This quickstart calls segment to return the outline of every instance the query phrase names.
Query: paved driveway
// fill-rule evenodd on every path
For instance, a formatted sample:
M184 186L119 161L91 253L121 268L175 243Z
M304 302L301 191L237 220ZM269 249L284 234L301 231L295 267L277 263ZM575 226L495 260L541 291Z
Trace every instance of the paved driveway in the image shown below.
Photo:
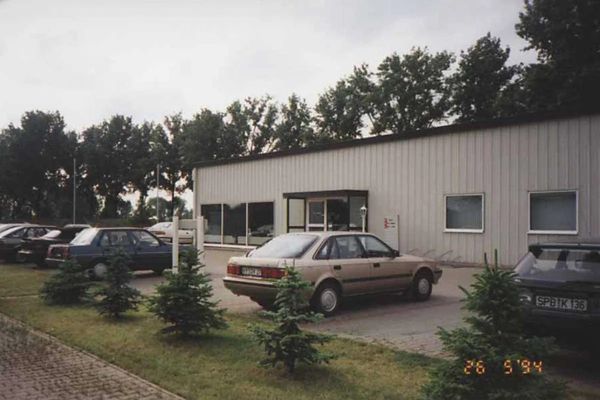
M458 288L458 284L467 287L471 284L474 274L481 270L474 268L458 268L446 267L440 283L434 286L433 294L430 300L425 302L413 302L398 295L370 296L347 300L340 313L334 317L324 320L315 326L316 330L357 337L364 340L384 342L397 348L434 355L439 354L441 347L436 335L439 326L451 329L459 325L462 319L460 302L464 295ZM247 298L234 295L223 287L224 266L212 264L205 268L213 280L215 298L221 300L221 305L233 312L253 312L261 309ZM151 293L155 285L164 279L144 273L138 273L133 285L145 293Z

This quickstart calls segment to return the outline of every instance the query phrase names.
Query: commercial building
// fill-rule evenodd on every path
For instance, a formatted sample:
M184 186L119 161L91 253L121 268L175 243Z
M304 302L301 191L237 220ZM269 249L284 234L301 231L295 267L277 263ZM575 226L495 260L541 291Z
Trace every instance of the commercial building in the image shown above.
M261 244L274 235L297 231L362 229L361 207L366 206L365 229L381 236L390 244L401 251L458 263L481 263L484 253L498 249L502 264L514 264L526 250L529 243L600 236L600 113L554 114L524 116L478 123L450 125L396 135L377 136L317 147L200 163L193 169L195 207L206 219L205 241L208 249L240 249Z

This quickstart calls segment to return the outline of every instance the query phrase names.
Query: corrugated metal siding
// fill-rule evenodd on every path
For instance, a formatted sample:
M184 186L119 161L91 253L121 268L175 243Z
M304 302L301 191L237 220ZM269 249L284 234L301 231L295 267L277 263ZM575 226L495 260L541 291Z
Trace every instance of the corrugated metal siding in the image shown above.
M247 162L207 167L198 169L199 190L196 194L197 204L275 201L275 225L277 234L285 232L286 212L282 193L342 189L369 190L369 227L371 232L381 235L383 216L398 213L400 222L400 250L439 255L451 251L444 259L466 262L481 262L484 252L499 248L502 264L513 264L524 252L528 243L550 240L560 240L564 236L527 234L529 211L528 192L534 190L578 189L579 237L600 237L600 116L596 115L435 136ZM459 194L464 193L485 193L485 233L444 233L444 194Z

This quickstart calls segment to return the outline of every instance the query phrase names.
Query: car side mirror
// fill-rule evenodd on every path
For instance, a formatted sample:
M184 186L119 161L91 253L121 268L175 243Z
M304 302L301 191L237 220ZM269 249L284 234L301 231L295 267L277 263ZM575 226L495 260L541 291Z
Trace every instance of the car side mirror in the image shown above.
M400 254L398 250L392 250L392 258L395 258L400 256Z

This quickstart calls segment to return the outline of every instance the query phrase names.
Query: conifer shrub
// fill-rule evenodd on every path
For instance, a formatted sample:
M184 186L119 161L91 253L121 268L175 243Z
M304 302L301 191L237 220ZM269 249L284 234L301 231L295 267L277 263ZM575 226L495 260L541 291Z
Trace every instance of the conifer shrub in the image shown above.
M208 274L202 271L204 264L199 264L197 250L190 248L181 253L180 260L177 273L165 272L166 282L157 287L156 294L149 299L149 309L160 319L169 325L160 331L164 333L173 333L184 336L197 335L206 333L213 329L223 329L227 327L224 315L225 309L218 309L218 301L211 300L213 291Z
M254 324L249 327L259 344L263 346L267 357L258 364L265 367L275 367L280 364L284 365L289 373L294 373L297 363L310 364L328 363L335 356L320 351L314 346L324 344L332 338L328 335L306 332L300 328L300 324L310 322L317 322L324 317L309 310L306 293L311 287L310 283L302 279L299 272L294 267L286 267L285 276L276 282L277 294L274 306L277 311L263 311L261 315L275 322L275 327L267 328Z
M519 297L519 288L514 282L514 273L498 268L497 252L495 252L494 266L490 267L485 256L485 270L477 276L469 291L462 288L466 295L464 308L470 313L465 319L466 326L449 332L441 327L438 334L443 344L444 349L452 358L441 363L430 372L430 381L422 388L423 398L429 400L457 400L484 399L505 400L514 399L543 400L563 399L565 395L565 385L548 377L544 364L555 348L551 339L525 336L523 324L523 315Z
M126 312L130 310L137 310L138 306L141 301L141 293L136 289L128 285L132 277L132 273L128 267L129 259L127 255L121 251L117 251L110 257L105 278L105 284L96 291L96 296L100 296L100 300L96 303L96 307L99 313L113 318L119 318Z
M88 290L92 284L89 278L87 271L79 264L73 260L67 260L60 264L57 272L49 277L40 290L40 297L48 304L57 304L64 305L81 303L89 299Z

